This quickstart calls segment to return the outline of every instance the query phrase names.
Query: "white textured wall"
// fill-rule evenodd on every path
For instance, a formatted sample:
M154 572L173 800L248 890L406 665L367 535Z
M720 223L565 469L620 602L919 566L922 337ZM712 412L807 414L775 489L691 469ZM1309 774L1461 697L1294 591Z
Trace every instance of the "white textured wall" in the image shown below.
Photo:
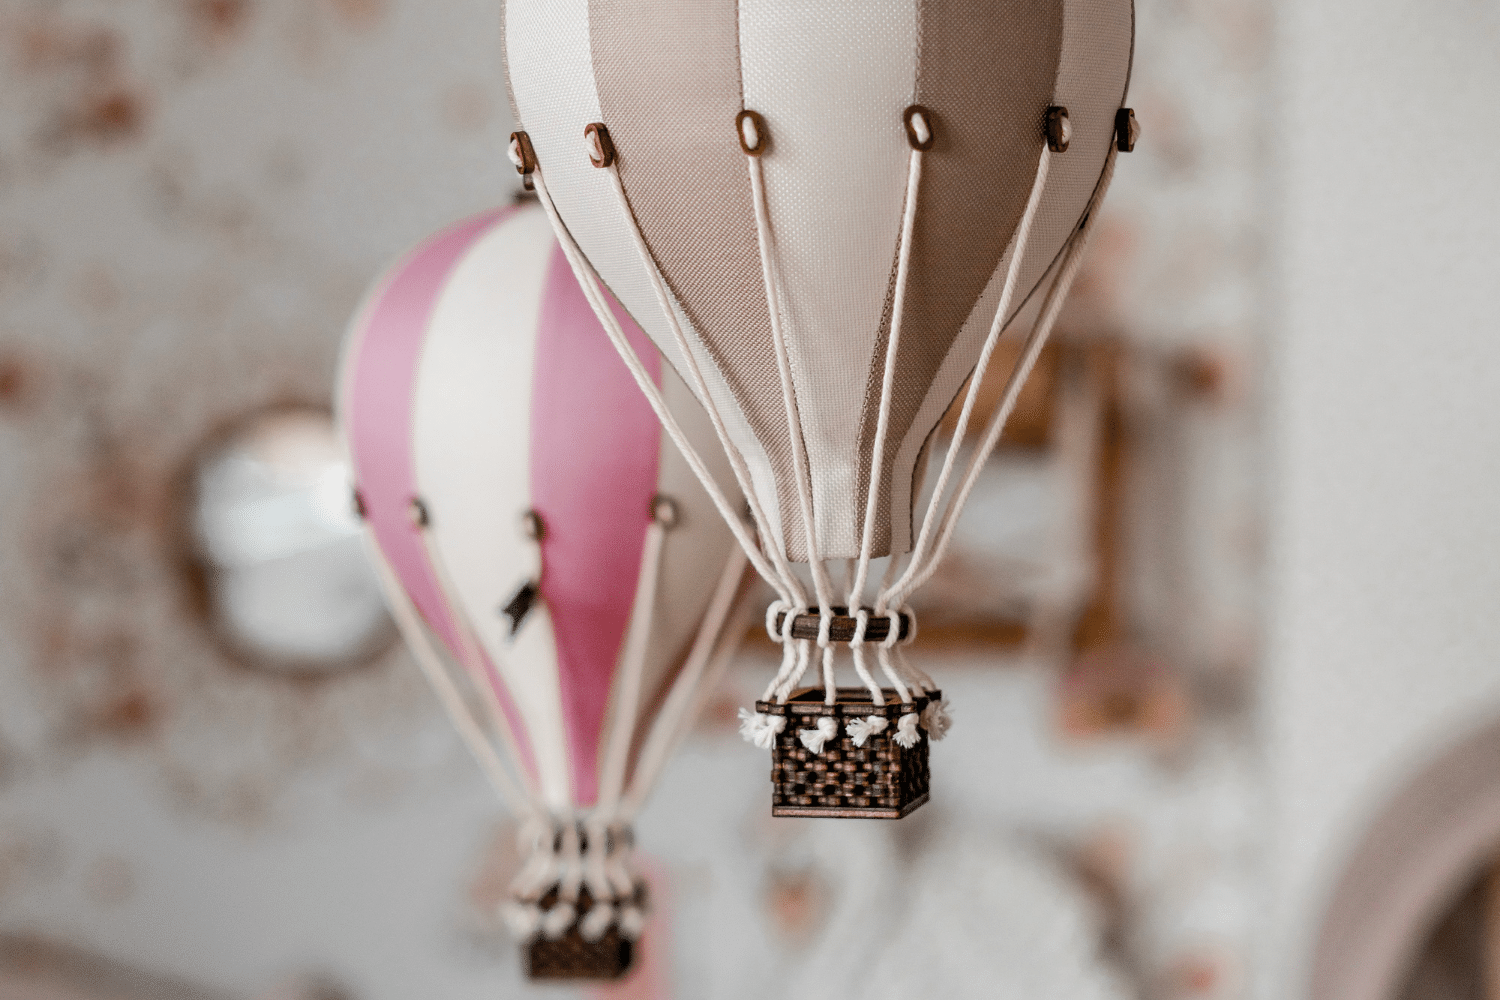
M1281 174L1279 263L1283 294L1270 413L1277 474L1272 483L1273 557L1269 691L1265 705L1278 807L1280 868L1273 907L1268 996L1304 996L1308 955L1326 894L1343 855L1386 793L1432 753L1500 704L1500 325L1500 202L1495 193L1500 143L1500 6L1472 0L1386 0L1364 3L1297 0L1281 5L1282 130L1271 153Z

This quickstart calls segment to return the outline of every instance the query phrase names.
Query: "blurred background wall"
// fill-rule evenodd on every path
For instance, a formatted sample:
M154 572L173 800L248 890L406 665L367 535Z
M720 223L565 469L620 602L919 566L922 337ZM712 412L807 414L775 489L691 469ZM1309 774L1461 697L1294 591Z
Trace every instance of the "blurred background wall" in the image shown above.
M733 734L733 713L763 682L771 650L753 639L639 826L660 901L643 968L623 995L738 998L780 990L866 998L912 991L1006 997L1478 996L1500 967L1489 859L1500 840L1500 746L1494 661L1496 385L1487 310L1500 250L1491 185L1500 8L1488 0L1379 0L1354 9L1325 0L1139 0L1133 103L1145 135L1121 170L1072 305L927 601L922 652L957 707L955 733L934 751L934 803L898 826L769 820L765 757ZM340 338L363 289L392 258L436 228L513 196L495 2L455 0L5 0L0 14L0 996L456 998L524 994L516 955L491 911L515 862L510 828L347 559L348 519L328 506L327 408ZM299 516L241 538L245 509L290 498Z

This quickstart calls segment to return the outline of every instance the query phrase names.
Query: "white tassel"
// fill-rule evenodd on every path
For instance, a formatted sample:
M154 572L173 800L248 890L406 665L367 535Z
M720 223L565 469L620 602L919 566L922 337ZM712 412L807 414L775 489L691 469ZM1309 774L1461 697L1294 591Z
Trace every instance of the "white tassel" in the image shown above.
M745 740L764 750L773 748L776 736L785 730L787 721L785 716L772 716L760 713L753 713L742 707L739 711L740 724L739 732Z
M921 725L927 731L929 738L934 741L940 741L946 736L952 724L948 701L944 699L938 701L930 702L921 714Z
M803 746L813 754L820 754L826 742L837 737L838 733L838 723L832 716L822 716L818 721L816 728L799 730L798 735Z
M892 737L903 747L909 749L915 746L920 739L920 732L918 728L919 716L915 713L904 714L899 720L896 734Z
M539 930L542 916L539 908L534 904L513 901L500 905L499 915L512 935L523 944L536 936Z
M628 940L634 940L640 936L645 929L646 921L646 915L641 908L635 905L629 905L622 908L619 915L618 923L621 936Z
M616 919L616 911L614 906L607 902L597 902L590 909L579 924L579 931L581 936L585 941L594 942L602 938Z
M849 721L846 725L846 731L853 741L856 747L862 747L870 736L877 734L886 730L889 724L885 716L871 715L864 718L856 718Z
M574 923L577 915L574 906L570 903L559 901L552 909L546 912L541 921L541 929L543 936L550 940L554 940L563 936Z

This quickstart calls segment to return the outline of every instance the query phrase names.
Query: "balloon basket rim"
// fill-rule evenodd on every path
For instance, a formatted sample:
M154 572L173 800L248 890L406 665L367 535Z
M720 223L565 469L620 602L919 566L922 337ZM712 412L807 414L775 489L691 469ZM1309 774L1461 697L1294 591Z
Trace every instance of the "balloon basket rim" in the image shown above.
M900 820L925 804L930 798L929 735L919 724L920 739L911 747L903 747L895 738L899 717L915 712L919 717L928 704L942 700L938 690L914 696L911 703L902 703L893 689L883 689L886 705L876 706L865 688L838 688L834 705L825 705L823 688L805 688L793 693L784 704L759 700L755 710L766 715L787 717L787 724L772 745L772 816L782 817ZM838 720L838 736L829 739L817 754L802 743L799 730L813 727L824 716ZM871 735L858 747L846 728L846 720L881 716L888 722L883 732Z

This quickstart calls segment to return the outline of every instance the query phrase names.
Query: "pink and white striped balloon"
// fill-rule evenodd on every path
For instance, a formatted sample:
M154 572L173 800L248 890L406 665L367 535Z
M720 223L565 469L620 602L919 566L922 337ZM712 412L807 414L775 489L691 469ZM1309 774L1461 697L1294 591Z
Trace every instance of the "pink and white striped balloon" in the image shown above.
M746 625L746 560L695 477L669 441L589 306L540 208L515 206L478 215L433 236L398 263L372 290L347 336L337 404L365 523L398 623L481 762L515 809L530 817L539 851L517 892L532 901L559 884L565 901L583 885L594 900L628 895L619 875L586 856L590 825L602 832L629 822L696 706L698 693L731 654ZM711 426L689 391L620 309L619 315L702 452L729 473Z

